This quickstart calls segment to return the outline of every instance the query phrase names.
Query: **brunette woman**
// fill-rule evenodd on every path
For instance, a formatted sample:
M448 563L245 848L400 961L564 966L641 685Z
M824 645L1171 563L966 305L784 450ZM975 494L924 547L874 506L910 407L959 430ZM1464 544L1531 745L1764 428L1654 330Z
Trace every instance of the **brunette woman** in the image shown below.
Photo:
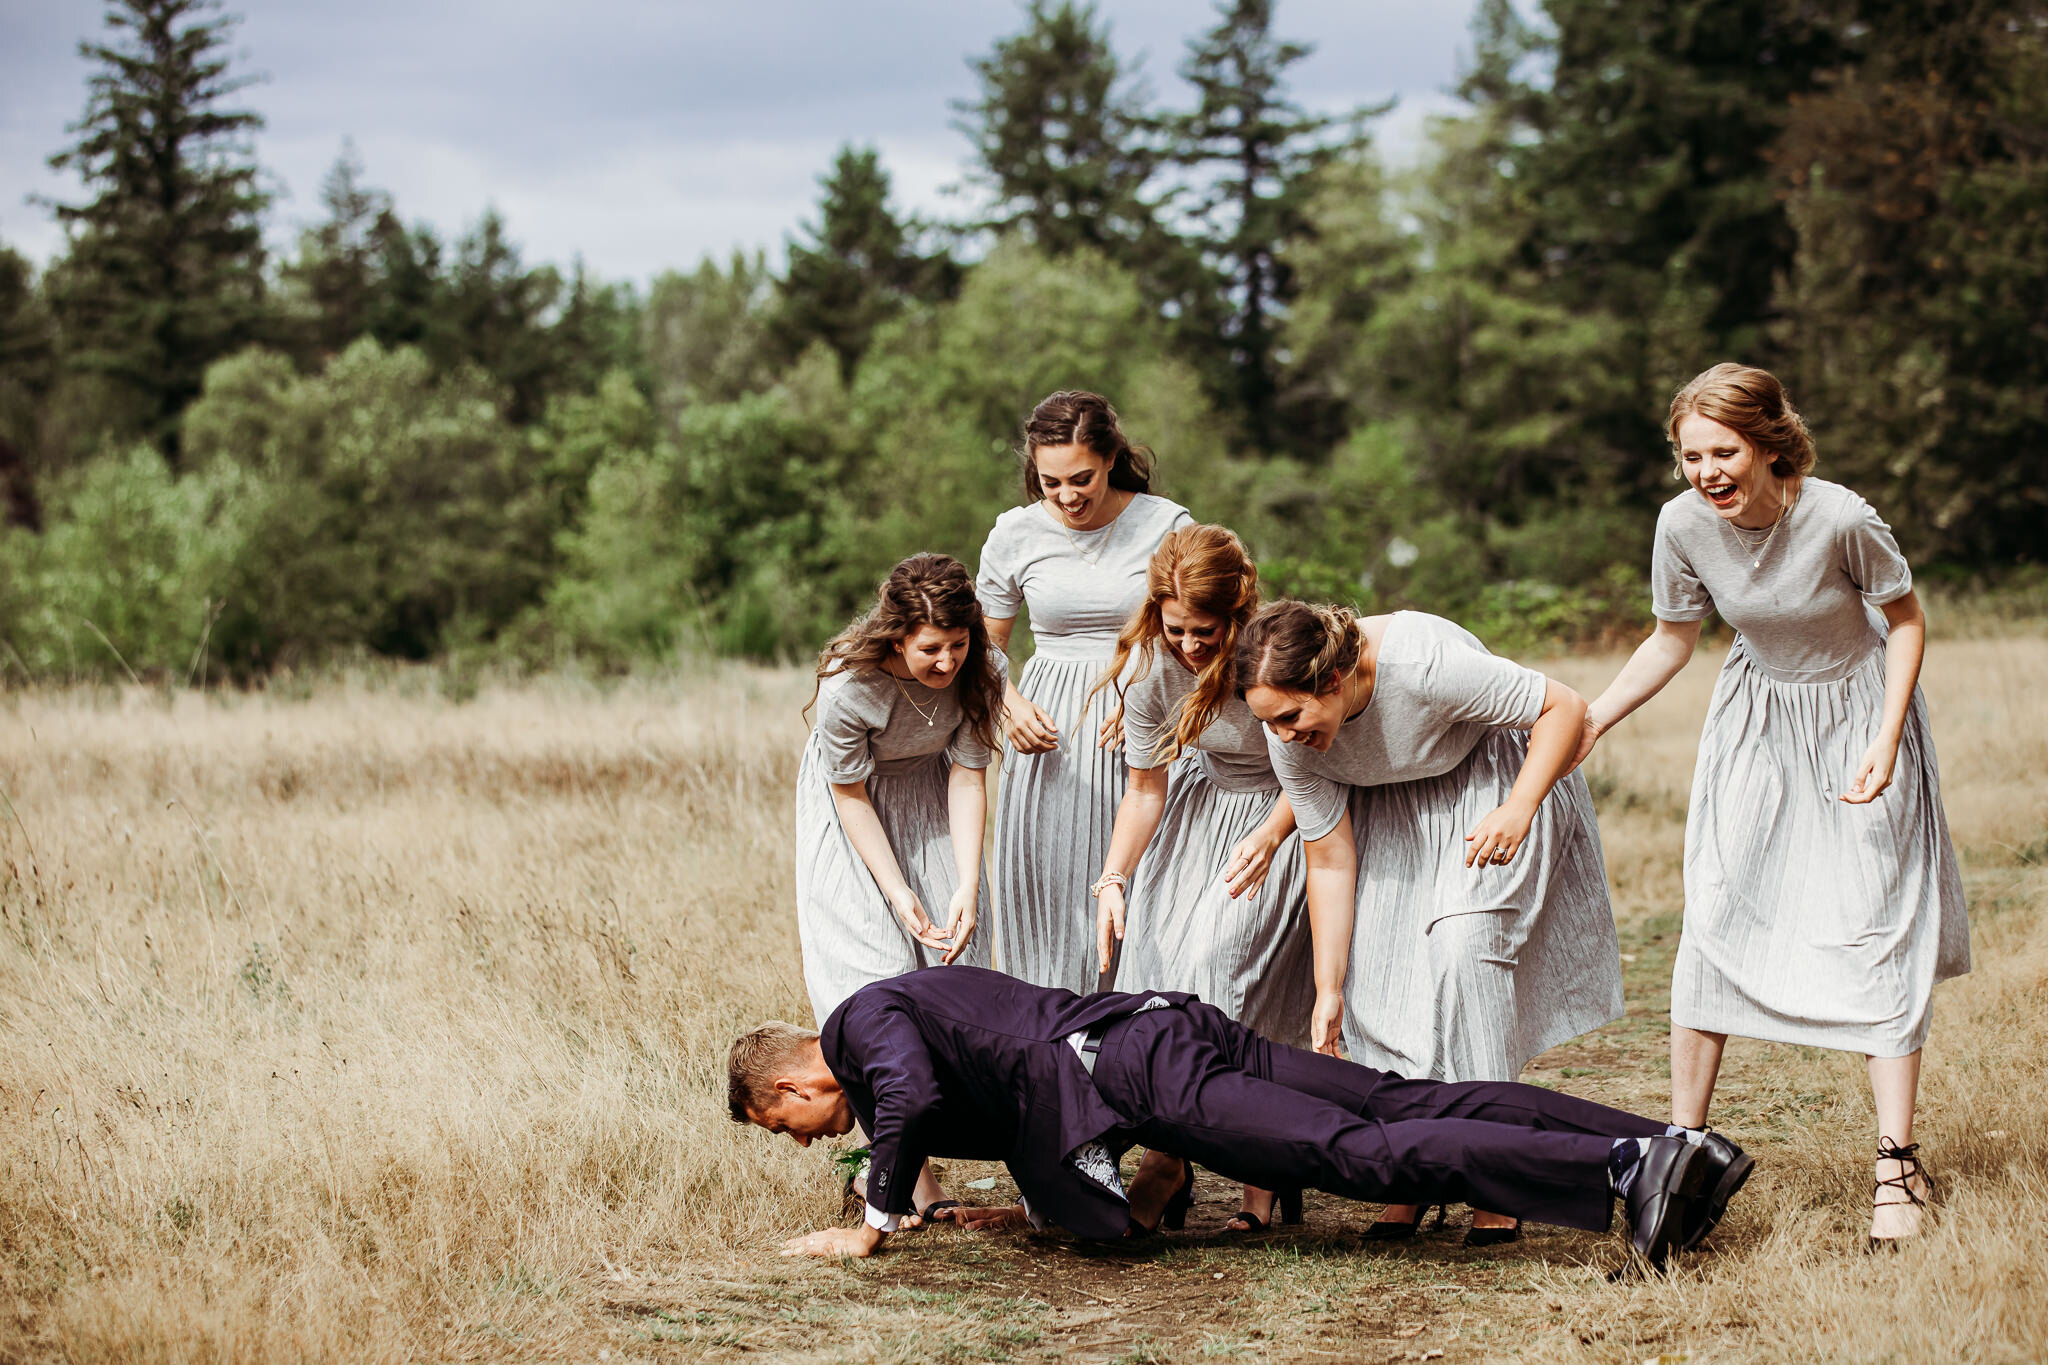
M1622 1014L1619 958L1597 826L1585 780L1571 771L1586 703L1565 685L1488 652L1474 636L1448 620L1414 611L1360 619L1346 609L1287 601L1263 607L1240 636L1235 661L1236 688L1267 729L1274 766L1305 839L1317 993L1310 1031L1316 1049L1335 1054L1340 1038L1353 1061L1410 1076L1459 1081L1510 1081L1535 1054ZM1467 1244L1488 1245L1515 1237L1513 1221L1477 1211ZM1389 1207L1375 1237L1411 1236L1420 1210Z
M861 985L922 967L957 962L987 966L986 935L976 934L989 902L982 867L987 775L1002 692L979 605L965 567L948 556L921 553L899 563L880 586L876 606L827 644L818 661L817 720L801 761L796 798L796 889L804 978L818 1024ZM928 1169L919 1181L916 1204L927 1215L943 1197Z
M1722 363L1696 377L1673 397L1666 430L1688 489L1661 509L1651 567L1656 628L1589 711L1582 751L1663 687L1690 660L1705 616L1717 611L1737 632L1713 692L1696 766L1686 830L1684 919L1671 997L1673 1121L1690 1127L1704 1124L1728 1034L1865 1054L1879 1125L1870 1243L1888 1246L1918 1232L1928 1191L1912 1133L1919 1068L1934 984L1970 969L1964 893L1947 827L1925 704L1917 687L1926 631L1909 568L1885 522L1849 488L1811 477L1816 448L1779 380L1764 370Z
M1097 394L1062 390L1037 404L1023 430L1024 504L1000 516L982 551L976 584L992 641L1007 650L1019 608L1028 608L1035 649L1019 680L1005 689L1002 727L1006 741L994 820L995 967L1036 984L1088 992L1098 980L1089 888L1104 861L1125 779L1108 695L1090 689L1114 655L1119 631L1145 594L1147 561L1165 533L1191 520L1184 507L1149 492L1150 453L1129 443L1109 402Z
M1129 785L1120 805L1098 888L1098 952L1101 969L1108 973L1117 941L1123 944L1116 975L1121 990L1189 990L1272 1041L1304 1046L1314 990L1305 899L1305 870L1291 807L1275 776L1262 727L1232 688L1231 660L1236 638L1258 605L1258 574L1239 538L1223 527L1197 524L1169 532L1150 559L1144 600L1123 629L1104 686L1118 687ZM1273 1193L1247 1187L1235 1229L1261 1232L1275 1219ZM1300 1221L1299 1191L1289 1191L1282 1210L1286 1221Z

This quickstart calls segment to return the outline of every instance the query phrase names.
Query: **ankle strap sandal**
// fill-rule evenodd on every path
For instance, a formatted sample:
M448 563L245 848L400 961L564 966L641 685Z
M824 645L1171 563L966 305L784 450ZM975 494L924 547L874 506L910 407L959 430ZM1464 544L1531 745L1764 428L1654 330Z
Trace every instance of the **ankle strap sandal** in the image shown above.
M1918 1158L1919 1143L1900 1145L1888 1138L1880 1136L1877 1153L1878 1160L1895 1160L1898 1164L1898 1173L1891 1177L1875 1179L1873 1187L1873 1207L1906 1203L1925 1210L1932 1193L1931 1181ZM1895 1250L1907 1238L1870 1236L1868 1251ZM1882 1192L1887 1188L1897 1189L1904 1199L1883 1199ZM1916 1177L1928 1192L1925 1196L1913 1188L1913 1182Z

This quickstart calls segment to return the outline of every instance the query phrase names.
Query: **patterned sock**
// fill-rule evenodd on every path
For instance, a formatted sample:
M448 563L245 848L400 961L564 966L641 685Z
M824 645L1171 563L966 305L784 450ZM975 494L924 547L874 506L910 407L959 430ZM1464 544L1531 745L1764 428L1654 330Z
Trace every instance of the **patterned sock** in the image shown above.
M1647 1153L1651 1139L1647 1138L1618 1139L1613 1142L1608 1162L1611 1191L1618 1197L1626 1199L1634 1182L1643 1156Z
M1673 1124L1668 1124L1666 1128L1666 1136L1684 1137L1692 1145L1697 1146L1703 1143L1707 1135L1708 1130L1704 1127L1696 1128L1688 1128Z

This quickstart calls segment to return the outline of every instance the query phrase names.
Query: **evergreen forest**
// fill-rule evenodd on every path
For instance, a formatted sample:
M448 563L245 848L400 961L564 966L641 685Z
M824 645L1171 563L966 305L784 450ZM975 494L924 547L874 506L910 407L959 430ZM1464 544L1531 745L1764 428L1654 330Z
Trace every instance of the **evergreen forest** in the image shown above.
M364 656L615 671L696 654L801 658L858 609L898 557L926 548L973 560L994 517L1017 500L1016 431L1035 400L1060 387L1102 391L1157 458L1157 488L1244 535L1272 592L1449 614L1502 650L1636 631L1647 619L1647 561L1656 508L1678 490L1661 422L1672 390L1709 364L1734 358L1778 371L1818 437L1820 473L1873 502L1930 583L2040 583L2048 515L2048 0L1483 0L1453 115L1433 120L1422 156L1394 168L1374 144L1381 107L1312 113L1290 97L1289 69L1305 55L1276 0L1216 0L1177 54L1185 101L1158 100L1091 4L1028 0L1010 34L970 60L979 93L950 112L971 156L959 220L925 221L899 211L881 155L856 140L838 151L780 261L742 252L629 283L524 258L514 224L487 210L454 239L410 220L347 143L322 186L322 217L285 254L265 246L271 205L252 149L262 93L235 64L232 15L206 0L108 0L71 144L51 153L85 188L57 205L67 246L41 269L0 242L0 672L12 681L125 676L237 682Z

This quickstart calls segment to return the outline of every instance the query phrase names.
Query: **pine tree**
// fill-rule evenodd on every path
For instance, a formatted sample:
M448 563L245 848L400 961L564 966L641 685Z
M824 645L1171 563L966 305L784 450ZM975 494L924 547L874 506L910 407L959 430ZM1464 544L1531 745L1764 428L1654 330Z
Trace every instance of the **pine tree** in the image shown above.
M1679 0L1652 6L1619 5L1612 0L1546 0L1547 33L1523 26L1505 0L1489 0L1477 21L1483 48L1489 36L1506 48L1482 56L1467 96L1502 101L1523 129L1506 163L1538 208L1523 239L1527 259L1542 265L1559 302L1612 310L1641 329L1626 346L1653 364L1683 368L1701 355L1744 354L1760 360L1776 282L1792 265L1797 238L1772 183L1770 152L1795 97L1811 92L1844 58L1838 15L1807 0ZM1660 315L1685 318L1689 325L1664 342Z
M1788 355L1787 378L1816 431L1827 476L1848 482L1873 501L1897 530L1909 553L1985 563L2041 558L2048 488L2038 455L2048 436L2048 188L2048 7L2039 0L1961 0L1935 7L1860 0L1850 35L1853 62L1795 105L1771 156L1800 244L1774 340Z
M999 41L991 53L971 63L983 86L980 99L955 105L962 118L956 124L974 143L978 167L970 179L992 193L993 205L982 227L1017 231L1050 255L1091 246L1126 264L1154 234L1153 212L1142 193L1161 160L1152 139L1157 126L1144 109L1144 91L1129 86L1093 4L1030 0L1025 31Z
M1190 212L1202 250L1224 288L1222 336L1248 436L1256 446L1270 447L1275 434L1277 317L1294 297L1296 284L1283 250L1309 230L1308 204L1315 172L1345 150L1363 145L1362 121L1391 106L1358 110L1347 119L1306 113L1283 96L1286 69L1314 51L1309 45L1278 39L1271 32L1275 0L1221 0L1219 24L1191 45L1180 73L1200 94L1195 110L1170 121L1174 162L1201 175Z
M249 80L229 75L224 49L232 17L199 18L216 7L212 0L109 0L105 23L119 36L111 43L81 43L81 54L102 67L88 80L89 100L76 145L50 158L53 168L75 170L96 197L84 204L54 206L71 239L68 255L51 280L71 367L105 377L125 399L134 423L177 460L179 414L198 393L207 364L256 338L264 304L263 245L258 218L267 202L246 138L263 123L258 113L223 107Z
M820 179L824 191L817 223L802 225L808 240L789 242L787 272L778 285L779 304L774 329L787 357L794 358L812 339L822 339L837 353L843 378L850 381L876 327L896 314L909 299L947 297L957 290L959 269L944 252L928 256L916 251L914 227L898 219L889 207L890 180L874 148L841 148L830 174Z
M555 363L544 323L564 292L561 276L552 266L524 267L518 246L510 239L500 213L489 208L475 230L458 243L456 259L445 282L442 307L447 329L437 337L430 333L429 353L445 369L465 361L474 363L505 385L511 394L508 414L514 423L523 425L542 414L547 395L555 390Z
M331 358L369 329L370 309L378 284L378 228L393 210L389 194L364 184L364 164L352 141L347 141L322 183L322 201L329 215L323 223L302 233L298 259L284 267L283 277L301 293L307 311L305 340L314 354Z
M0 525L40 526L40 515L31 468L42 408L52 386L54 363L54 333L30 263L12 248L0 245Z

